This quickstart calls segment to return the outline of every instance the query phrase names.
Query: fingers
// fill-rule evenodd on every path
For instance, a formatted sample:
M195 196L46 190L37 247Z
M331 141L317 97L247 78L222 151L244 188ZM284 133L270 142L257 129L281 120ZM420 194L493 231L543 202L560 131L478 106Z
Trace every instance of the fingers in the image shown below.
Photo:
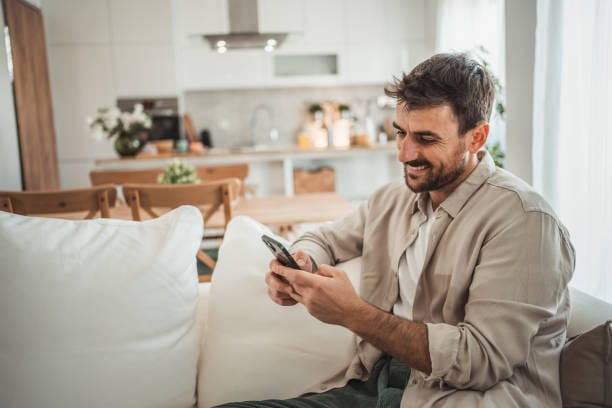
M316 279L320 278L318 276L308 272L285 267L277 263L271 263L270 271L286 279L289 284L293 286L306 287L313 287L316 283Z
M320 265L317 271L317 274L327 277L333 277L337 275L337 273L338 269L333 267L329 265L323 264L324 265Z
M309 255L304 252L305 251L300 250L293 254L292 255L293 257L302 270L304 270L308 272L312 272L312 261Z

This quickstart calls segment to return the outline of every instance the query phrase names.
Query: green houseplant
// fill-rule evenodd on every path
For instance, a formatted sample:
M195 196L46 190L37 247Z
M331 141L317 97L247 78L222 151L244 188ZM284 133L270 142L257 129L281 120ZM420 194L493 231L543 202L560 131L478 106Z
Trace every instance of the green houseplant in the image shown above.
M504 97L504 89L498 77L492 72L489 62L483 57L489 53L483 46L480 46L475 49L473 53L479 61L488 71L491 75L494 83L495 91L495 99L494 104L495 111L501 120L505 120L505 115L506 111ZM504 166L505 154L499 142L493 143L486 143L485 148L489 153L498 167L503 168Z
M163 173L158 176L158 184L195 184L200 183L200 179L198 177L194 167L178 159L174 159L166 166Z

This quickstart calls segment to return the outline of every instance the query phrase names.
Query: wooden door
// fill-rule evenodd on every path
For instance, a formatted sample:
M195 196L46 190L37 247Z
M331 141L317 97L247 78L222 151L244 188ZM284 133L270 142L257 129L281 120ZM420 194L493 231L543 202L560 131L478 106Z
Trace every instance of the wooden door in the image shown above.
M5 19L9 32L14 74L13 84L19 140L23 186L25 190L59 189L59 177L57 151L54 127L46 47L43 20L41 10L22 0L3 0Z

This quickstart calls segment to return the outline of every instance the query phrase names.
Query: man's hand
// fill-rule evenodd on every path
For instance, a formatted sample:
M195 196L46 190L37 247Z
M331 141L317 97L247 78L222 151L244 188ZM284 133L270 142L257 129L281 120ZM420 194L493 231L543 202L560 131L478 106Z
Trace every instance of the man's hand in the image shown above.
M268 287L268 296L276 303L283 306L291 306L299 303L290 295L295 292L291 284L286 281L287 280L274 272L279 267L285 268L274 258L269 265L269 271L265 277L265 281ZM313 264L309 256L304 251L299 251L292 255L292 256L303 271L312 272Z
M345 325L358 314L364 303L356 292L344 271L328 265L320 265L316 274L288 268L277 263L271 265L271 271L285 278L293 290L286 293L292 300L304 304L311 315L325 323Z

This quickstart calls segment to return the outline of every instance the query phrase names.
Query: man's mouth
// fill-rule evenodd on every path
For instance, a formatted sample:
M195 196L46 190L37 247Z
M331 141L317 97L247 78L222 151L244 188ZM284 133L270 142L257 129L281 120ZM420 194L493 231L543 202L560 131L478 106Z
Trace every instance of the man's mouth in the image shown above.
M430 168L431 166L429 163L421 160L414 160L416 161L412 161L404 163L405 168L408 172L413 173L420 173L424 172Z

